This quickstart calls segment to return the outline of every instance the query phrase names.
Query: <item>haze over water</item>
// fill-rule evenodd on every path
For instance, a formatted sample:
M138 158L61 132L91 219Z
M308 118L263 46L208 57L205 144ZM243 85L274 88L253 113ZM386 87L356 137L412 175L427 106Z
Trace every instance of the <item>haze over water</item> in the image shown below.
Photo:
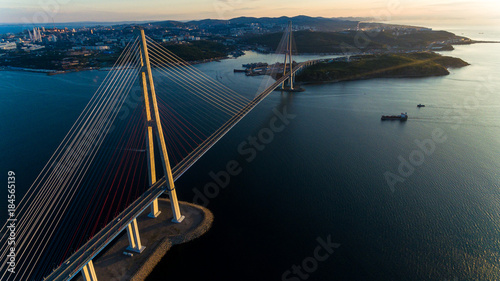
M416 79L381 79L306 86L306 92L293 94L273 93L232 130L177 182L179 200L193 201L193 188L203 191L203 187L212 180L208 173L224 171L229 160L237 161L243 169L207 206L215 215L214 227L204 236L190 243L173 247L150 278L181 280L282 280L282 274L312 255L319 238L326 240L328 236L340 246L308 276L308 280L500 280L500 93L500 56L498 44L477 44L468 46L455 46L455 50L443 54L461 58L472 65L459 69L452 69L450 76ZM16 170L19 192L29 186L64 136L107 72L91 71L52 76L21 72L0 72L0 109L3 136L0 140L2 150L1 171ZM253 97L267 77L248 77L232 71L247 62L270 61L270 55L249 53L237 59L198 65L199 69L247 97ZM383 177L387 171L398 175L399 155L407 160L412 152L419 149L414 142L431 138L435 129L441 129L447 140L435 144L435 149L412 174L396 184L393 192ZM250 161L238 152L238 145L268 126L275 109L297 115L282 132L276 133L272 141ZM500 31L464 30L464 35L476 39L500 40ZM410 119L406 122L380 122L380 115L408 112ZM483 98L470 103L478 88ZM426 104L425 108L416 108L419 103ZM297 61L312 58L296 57Z

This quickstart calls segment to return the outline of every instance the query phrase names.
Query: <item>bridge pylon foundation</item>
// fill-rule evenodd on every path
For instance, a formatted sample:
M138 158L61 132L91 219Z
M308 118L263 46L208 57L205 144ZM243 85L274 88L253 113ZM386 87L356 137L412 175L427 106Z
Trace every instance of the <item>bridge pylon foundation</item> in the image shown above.
M139 232L137 224L137 219L135 219L130 223L128 224L127 229L127 234L129 242L129 248L128 246L126 250L135 252L140 253L147 247L143 246L142 246L139 234Z
M161 213L161 211L159 211L158 204L158 199L155 199L151 204L151 211L148 215L148 217L153 218L157 218Z
M291 88L287 86L283 87L279 87L274 90L274 91L291 92L304 92L305 90L304 88L296 86L293 88Z

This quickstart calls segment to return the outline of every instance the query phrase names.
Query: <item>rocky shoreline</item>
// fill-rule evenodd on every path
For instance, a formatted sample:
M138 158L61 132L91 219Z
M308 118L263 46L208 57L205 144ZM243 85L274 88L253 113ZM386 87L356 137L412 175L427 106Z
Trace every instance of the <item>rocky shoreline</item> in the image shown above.
M214 218L212 213L204 207L190 203L186 202L182 202L183 205L190 206L194 208L199 208L203 213L203 219L201 224L200 224L193 230L174 237L166 237L162 239L149 257L140 267L130 279L132 281L138 281L145 280L166 254L171 247L175 245L184 243L195 239L201 236L207 232L211 227Z
M96 274L98 280L112 280L116 281L121 280L131 280L136 281L145 280L148 276L159 263L172 246L193 240L205 234L211 227L214 217L212 213L207 208L191 203L180 201L179 203L181 211L185 218L181 223L175 223L171 222L172 215L170 203L170 200L165 198L158 198L159 209L162 213L156 218L150 218L146 215L150 212L148 207L137 219L141 241L142 245L146 247L142 253L132 253L132 256L124 254L128 245L128 238L125 232L118 238L102 253L97 256L93 261ZM83 281L83 276L80 274L74 279Z

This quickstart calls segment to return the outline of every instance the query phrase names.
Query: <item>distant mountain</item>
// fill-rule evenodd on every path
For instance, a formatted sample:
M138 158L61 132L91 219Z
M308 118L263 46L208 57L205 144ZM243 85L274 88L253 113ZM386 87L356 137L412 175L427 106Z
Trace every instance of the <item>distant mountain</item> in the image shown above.
M334 18L340 20L359 21L365 21L363 22L370 21L374 21L374 19L373 18L365 17L337 17L339 18Z
M379 31L376 35L371 37L367 45L363 45L359 50L348 46L359 46L358 32L354 30L337 32L330 32L302 30L293 33L296 49L300 53L332 53L339 54L349 52L365 52L385 50L399 50L401 51L426 49L433 44L441 42L446 42L447 48L451 47L452 42L469 42L468 38L462 37L446 31L438 31L426 30L405 34L397 34L390 30ZM284 32L277 32L258 35L248 35L242 39L248 44L266 46L273 50L277 49L282 38Z
M166 20L168 21L163 21L153 22L149 23L152 25L165 27L169 28L178 27L184 27L189 25L189 24L182 22L178 21Z
M246 25L254 23L269 25L286 25L291 20L295 26L309 27L318 31L338 31L348 29L355 29L360 21L370 21L370 18L361 18L349 17L335 18L313 17L302 15L293 17L263 17L259 18L253 17L239 17L228 20L210 19L187 21L176 21L172 20L158 21L133 21L111 22L94 22L90 21L84 22L77 22L33 24L4 24L5 27L30 27L35 26L54 27L63 28L61 27L75 28L85 26L89 27L98 26L112 26L135 25L147 26L148 25L170 28L192 26L213 27L222 26Z
M187 22L188 24L199 25L244 25L253 23L266 24L285 25L291 20L294 25L305 26L321 31L338 31L356 27L359 21L357 18L334 18L312 17L301 15L300 16L290 17L276 17L278 18L264 17L259 18L253 17L239 17L228 20L219 20L209 19Z
M200 20L190 21L186 22L189 24L196 25L225 25L229 24L230 20L226 20L210 19L203 19L205 20Z

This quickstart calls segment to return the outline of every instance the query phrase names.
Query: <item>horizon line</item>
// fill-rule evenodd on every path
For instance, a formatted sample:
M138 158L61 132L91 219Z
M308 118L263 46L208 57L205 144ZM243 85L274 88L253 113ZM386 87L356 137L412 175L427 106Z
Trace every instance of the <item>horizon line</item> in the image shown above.
M181 20L164 19L160 20L129 20L107 21L72 21L52 22L54 23L46 22L32 22L28 23L14 22L0 22L0 25L22 25L45 24L57 24L80 23L126 23L130 22L131 23L136 22L140 23L159 22L165 21L182 22L200 21L207 20L212 20L227 21L238 18L253 18L257 19L268 18L273 19L284 18L307 17L312 18L335 19L346 19L344 20L354 19L351 21L360 21L362 18L364 22L369 19L371 20L375 20L374 18L370 17L351 16L343 17L335 17L315 16L311 16L301 14L294 16L287 16L265 17L241 16L228 19L212 18ZM388 21L382 20L378 22L386 22Z

